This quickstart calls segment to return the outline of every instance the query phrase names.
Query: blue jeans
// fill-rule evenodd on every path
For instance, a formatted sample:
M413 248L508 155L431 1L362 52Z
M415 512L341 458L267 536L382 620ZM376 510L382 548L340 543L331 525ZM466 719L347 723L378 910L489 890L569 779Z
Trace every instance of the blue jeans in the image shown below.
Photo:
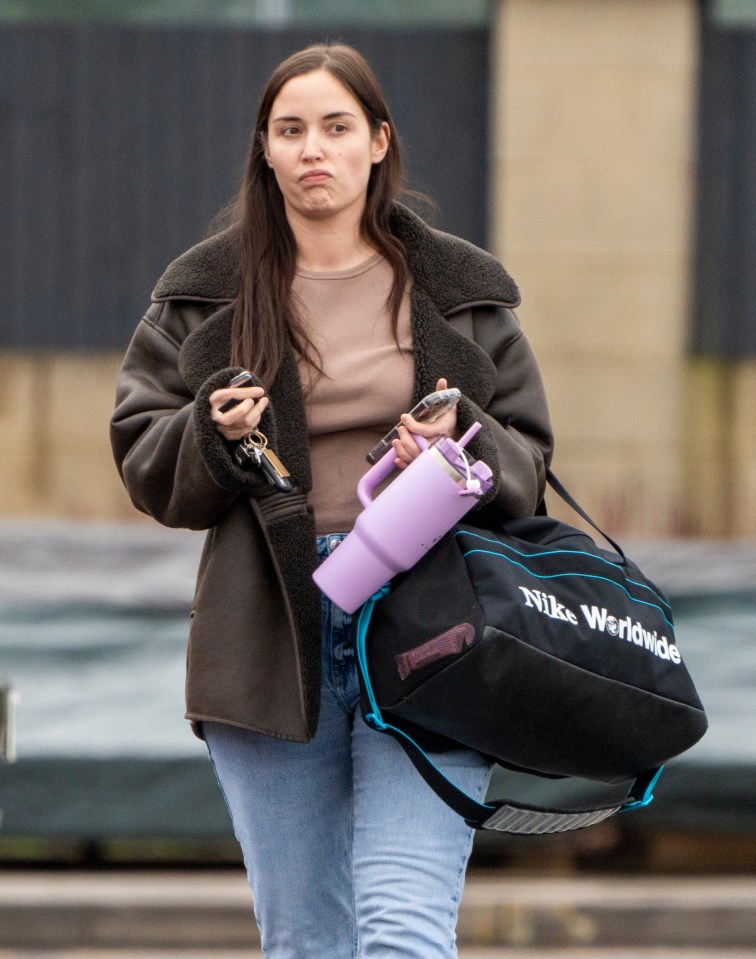
M203 723L207 745L242 848L264 953L268 959L450 959L456 955L455 926L466 866L472 843L472 830L430 790L394 739L370 729L361 719L351 617L323 597L323 670L321 711L316 736L307 745L278 740L224 724ZM435 761L455 782L481 800L490 778L490 763L469 750L437 754ZM321 562L343 536L317 537Z

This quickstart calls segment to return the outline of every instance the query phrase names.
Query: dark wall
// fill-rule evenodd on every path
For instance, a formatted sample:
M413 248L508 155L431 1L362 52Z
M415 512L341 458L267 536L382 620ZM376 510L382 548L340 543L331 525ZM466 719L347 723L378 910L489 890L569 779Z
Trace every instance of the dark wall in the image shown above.
M4 305L0 329L0 348L124 348L148 301L150 291L167 262L205 235L210 221L236 191L260 92L273 67L290 53L324 37L313 30L241 30L21 25L0 27L0 268ZM486 239L486 178L488 41L486 29L418 31L352 30L341 38L357 46L372 64L383 85L404 144L410 186L431 194L441 208L436 225L484 246Z
M701 35L702 39L699 108L697 244L692 347L694 353L736 358L756 355L756 29L726 29L711 22L704 7Z

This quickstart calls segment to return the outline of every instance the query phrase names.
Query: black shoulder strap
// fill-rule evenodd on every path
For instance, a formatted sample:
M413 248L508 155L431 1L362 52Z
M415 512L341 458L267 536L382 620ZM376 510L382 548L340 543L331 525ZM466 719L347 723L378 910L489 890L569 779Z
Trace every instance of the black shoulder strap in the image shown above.
M624 565L626 559L625 554L619 545L600 528L582 508L548 467L545 472L547 481L554 491L579 515L609 543L619 556ZM468 308L447 318L448 322L469 339L474 341L473 308ZM545 506L542 502L537 509L537 514L545 513Z
M601 529L582 508L572 496L549 468L546 468L546 478L548 483L551 487L560 497L565 502L609 543L619 556L623 564L626 560L625 554L619 544Z

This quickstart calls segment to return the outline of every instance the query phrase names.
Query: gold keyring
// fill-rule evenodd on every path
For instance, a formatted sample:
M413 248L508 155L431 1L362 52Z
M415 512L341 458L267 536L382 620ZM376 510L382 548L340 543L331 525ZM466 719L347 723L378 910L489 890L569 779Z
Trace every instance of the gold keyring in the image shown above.
M262 450L266 448L268 444L267 437L258 430L257 429L249 432L245 438L244 442L255 449Z

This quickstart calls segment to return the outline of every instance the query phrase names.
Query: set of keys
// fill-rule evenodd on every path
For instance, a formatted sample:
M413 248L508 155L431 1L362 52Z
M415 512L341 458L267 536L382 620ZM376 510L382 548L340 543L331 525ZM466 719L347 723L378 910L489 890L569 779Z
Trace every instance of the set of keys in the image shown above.
M233 452L233 456L237 464L243 469L259 468L265 477L274 487L283 492L292 492L293 488L288 471L274 452L268 446L267 437L259 430L253 430L237 445Z

